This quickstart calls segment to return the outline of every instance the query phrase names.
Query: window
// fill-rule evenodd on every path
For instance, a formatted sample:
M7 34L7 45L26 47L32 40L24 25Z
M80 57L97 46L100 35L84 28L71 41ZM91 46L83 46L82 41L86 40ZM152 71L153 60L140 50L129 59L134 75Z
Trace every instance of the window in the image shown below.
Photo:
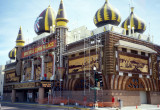
M145 56L145 52L141 52L141 55Z
M123 53L124 52L127 52L127 49L126 48L122 48Z
M89 52L91 53L95 53L96 51L97 50L93 49Z
M84 52L80 52L79 55L84 55Z
M136 54L138 54L138 51L132 50L131 49L131 53Z
M128 80L126 84L126 89L129 90L144 90L145 88L145 86L143 82L138 78L132 78L128 79Z
M75 57L75 54L74 54L72 55L71 56L71 57Z

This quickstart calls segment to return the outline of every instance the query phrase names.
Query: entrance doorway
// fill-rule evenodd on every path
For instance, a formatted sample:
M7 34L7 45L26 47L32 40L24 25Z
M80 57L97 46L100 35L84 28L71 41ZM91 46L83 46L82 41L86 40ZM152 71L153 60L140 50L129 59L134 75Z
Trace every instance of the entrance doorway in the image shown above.
M140 91L140 98L141 104L147 104L147 95L145 91Z

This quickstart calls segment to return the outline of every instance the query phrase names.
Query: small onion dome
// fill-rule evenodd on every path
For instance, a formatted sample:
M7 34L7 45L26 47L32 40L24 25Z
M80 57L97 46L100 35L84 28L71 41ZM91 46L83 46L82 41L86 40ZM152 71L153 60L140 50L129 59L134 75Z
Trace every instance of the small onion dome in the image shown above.
M106 0L104 5L102 5L104 6L100 8L96 13L94 17L94 24L98 27L104 26L104 25L108 24L117 25L117 27L120 23L121 22L121 18L120 14L118 10L112 7L108 1L109 0Z
M22 31L21 27L20 27L18 35L16 41L16 47L20 47L24 46L25 42L23 38Z
M142 20L133 13L134 9L134 7L131 8L131 13L129 17L123 22L121 27L126 29L128 35L128 26L131 25L131 30L134 26L134 32L143 33L146 29L146 25L143 20Z
M16 48L13 48L9 53L8 55L10 59L15 59L16 57Z
M59 26L67 26L67 24L68 20L66 18L63 4L63 0L61 0L58 12L56 19L56 25Z
M37 18L34 25L34 29L35 31L38 35L43 33L44 32L50 32L50 26L56 25L55 24L55 13L52 8L53 7L47 6L49 7L45 9Z

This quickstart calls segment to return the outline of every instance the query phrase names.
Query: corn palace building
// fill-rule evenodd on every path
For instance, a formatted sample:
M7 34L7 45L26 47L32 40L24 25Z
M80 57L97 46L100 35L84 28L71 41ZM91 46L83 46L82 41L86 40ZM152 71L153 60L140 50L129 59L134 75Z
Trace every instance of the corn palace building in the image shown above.
M48 96L68 98L76 100L83 101L85 96L86 102L94 102L94 90L92 89L95 85L95 78L94 73L95 71L102 75L101 82L97 82L97 87L101 89L96 90L97 101L102 102L111 102L111 97L119 98L123 101L124 105L156 104L160 103L160 46L152 43L150 37L143 34L146 29L146 25L144 21L135 15L133 6L129 16L126 20L121 22L121 17L119 12L106 0L103 6L96 11L93 19L94 23L97 27L95 30L90 31L85 27L78 28L72 31L68 31L67 22L68 22L64 12L63 1L61 0L58 12L56 16L51 6L45 9L37 18L34 25L35 32L37 33L37 37L35 37L33 42L26 45L23 39L22 30L20 27L16 41L16 45L9 53L10 62L5 65L4 88L3 99L14 102L18 101L25 102L35 102L44 103L44 99L48 99ZM120 22L122 26L118 26Z

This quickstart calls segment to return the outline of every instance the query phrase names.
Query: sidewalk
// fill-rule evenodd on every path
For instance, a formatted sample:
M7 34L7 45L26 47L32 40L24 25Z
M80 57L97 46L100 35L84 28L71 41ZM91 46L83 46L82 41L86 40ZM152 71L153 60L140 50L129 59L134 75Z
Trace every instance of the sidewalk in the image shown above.
M137 106L137 109L136 108L136 106L123 107L122 109L114 108L101 108L93 109L91 110L160 110L160 106L159 109L157 105L156 105L142 104L141 106Z

